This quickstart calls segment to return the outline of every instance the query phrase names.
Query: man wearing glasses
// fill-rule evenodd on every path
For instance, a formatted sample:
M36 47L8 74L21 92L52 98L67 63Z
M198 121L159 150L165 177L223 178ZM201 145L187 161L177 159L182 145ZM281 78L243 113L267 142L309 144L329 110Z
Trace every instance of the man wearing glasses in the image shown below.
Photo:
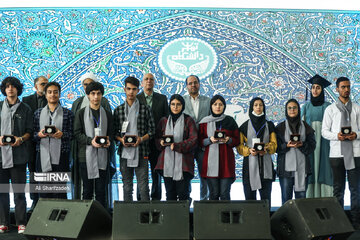
M47 105L47 101L45 97L44 90L45 86L48 82L48 79L44 76L40 76L34 79L34 86L36 90L34 94L27 96L23 98L23 103L25 103L29 105L32 111L33 116L37 109L45 107ZM29 150L31 151L29 160L28 164L29 172L31 173L35 172L36 152L36 144L34 144L31 140ZM31 191L30 196L31 200L32 198L32 205L28 213L32 213L33 209L34 209L39 198L39 194L37 193L32 193ZM33 175L34 174L30 174L30 182L32 183L34 182Z
M197 128L199 128L199 122L205 117L211 114L210 109L210 98L199 94L200 87L200 83L199 78L195 75L191 75L186 78L186 85L189 95L184 96L185 104L185 108L184 113L192 117L195 121ZM200 182L200 200L207 200L209 196L207 183L205 179L201 178L199 173ZM204 150L199 146L195 151L195 157L197 164L198 168L198 172L201 173L202 162L204 154Z

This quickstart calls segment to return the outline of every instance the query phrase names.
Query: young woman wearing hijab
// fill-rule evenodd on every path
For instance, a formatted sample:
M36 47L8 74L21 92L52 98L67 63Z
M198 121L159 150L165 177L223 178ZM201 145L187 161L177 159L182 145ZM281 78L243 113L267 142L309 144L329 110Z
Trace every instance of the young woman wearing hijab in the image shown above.
M255 97L250 102L249 115L250 119L243 123L240 128L240 144L237 148L238 153L244 157L243 162L243 182L245 198L247 200L256 200L256 192L258 189L262 200L269 200L269 207L271 207L271 197L272 183L275 178L275 173L271 157L276 151L277 143L274 124L270 121L266 121L266 114L264 101L260 97ZM254 143L265 143L265 152L257 152L254 148Z
M206 179L209 187L210 200L230 200L230 193L231 185L235 180L235 158L233 150L233 147L239 145L239 133L237 124L233 118L224 114L226 106L225 99L219 95L215 95L210 102L211 115L208 116L202 119L199 125L199 138L200 146L205 147L201 176ZM224 132L226 137L223 139L215 139L215 130L220 130Z
M306 198L307 178L311 173L309 160L309 156L314 152L316 144L314 130L305 122L300 119L300 107L298 102L294 99L290 99L286 104L285 110L286 120L278 124L276 128L276 133L278 145L277 151L278 155L277 160L277 173L279 177L282 196L282 202L283 204L288 200L292 199L293 191L295 192L295 198ZM291 142L291 139L294 134L299 134L297 142L294 136Z
M182 96L178 94L173 94L170 99L169 111L170 115L161 119L157 127L155 139L157 147L161 152L158 158L158 161L155 170L159 171L164 178L167 200L190 200L190 182L194 175L194 150L197 146L198 140L197 129L194 120L189 116L183 113L185 106L185 102ZM170 145L166 145L163 139L164 135L173 135L174 142Z
M315 131L316 147L314 153L309 156L311 168L313 174L308 177L308 186L306 194L307 198L322 197L333 197L333 182L332 171L329 159L330 145L329 140L324 139L321 135L322 123L325 110L330 104L329 102L325 102L325 98L324 89L330 85L331 83L319 75L316 75L307 81L312 84L311 89L311 101L306 103L302 108L301 114L304 119Z

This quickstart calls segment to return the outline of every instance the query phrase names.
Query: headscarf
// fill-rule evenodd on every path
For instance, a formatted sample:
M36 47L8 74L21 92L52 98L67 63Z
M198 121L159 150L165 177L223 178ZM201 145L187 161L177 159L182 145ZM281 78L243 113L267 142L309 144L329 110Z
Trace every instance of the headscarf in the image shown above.
M216 95L211 99L210 104L211 115L214 117L218 117L222 115L223 114L224 114L226 107L226 102L224 98L220 95ZM212 110L212 106L218 99L223 103L224 107L223 112L219 114L215 114Z
M250 101L249 114L249 115L252 125L257 133L259 137L263 135L265 128L264 126L266 122L266 112L265 105L263 99L259 98L260 97L255 97ZM263 106L263 112L260 116L256 116L254 113L254 109L253 111L255 101L256 101L259 100L262 102Z
M321 92L319 96L315 97L314 97L311 92L311 99L310 99L313 106L320 106L324 104L325 100L324 90L323 86L319 85L321 88Z
M288 100L285 106L285 114L286 118L288 121L290 129L293 134L298 133L301 123L300 106L296 99L291 99L289 100ZM289 103L292 103L290 102L296 103L296 104L298 108L298 112L297 116L293 117L291 117L288 115L288 111L287 107Z
M178 94L175 94L171 96L169 104L169 112L173 120L173 122L176 122L177 120L181 115L185 109L185 102L182 96ZM171 110L171 102L175 99L181 102L182 105L182 109L178 114L174 114Z

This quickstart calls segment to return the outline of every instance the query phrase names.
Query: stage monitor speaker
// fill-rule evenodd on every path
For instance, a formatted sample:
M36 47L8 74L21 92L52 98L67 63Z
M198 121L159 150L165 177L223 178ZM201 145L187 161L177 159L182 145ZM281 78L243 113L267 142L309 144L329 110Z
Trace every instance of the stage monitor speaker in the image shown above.
M273 214L271 218L271 228L273 236L278 240L321 240L325 239L338 240L343 240L348 238L354 231L354 230L343 209L338 202L336 198L332 197L330 198L315 198L291 200L288 201Z
M272 239L271 235L269 206L268 201L257 201L254 200L250 201L194 201L194 237L196 240L201 239L235 239L248 240L252 239L261 240L267 240Z
M112 223L111 216L99 202L92 200L71 200L49 199L40 199L37 204L29 220L24 233L28 239L79 239L83 240L102 239L110 239Z
M112 232L113 240L120 240L124 239L129 240L152 239L156 240L163 239L169 240L170 239L189 239L189 201L169 201L163 202L159 201L153 202L129 202L115 201L114 205L113 224L113 230Z

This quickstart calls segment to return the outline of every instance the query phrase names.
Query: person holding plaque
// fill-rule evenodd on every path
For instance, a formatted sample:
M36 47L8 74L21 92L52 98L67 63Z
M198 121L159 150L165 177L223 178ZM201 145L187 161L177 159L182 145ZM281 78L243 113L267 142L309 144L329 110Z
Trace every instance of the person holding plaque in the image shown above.
M36 144L36 150L37 154L36 161L36 172L69 172L70 168L69 164L71 142L73 135L73 125L74 115L70 110L61 106L59 101L61 90L59 83L55 82L49 82L44 89L45 95L47 102L46 106L35 111L34 120L34 140ZM52 193L40 193L40 197L47 198L52 198L67 199L67 192L62 192L60 193L54 192Z
M149 146L149 139L155 136L155 130L154 121L149 108L146 104L138 100L136 96L138 94L140 82L137 78L130 76L125 79L125 86L124 90L126 95L126 99L124 103L116 108L114 112L114 135L116 140L120 142L118 152L120 159L120 170L122 175L123 187L124 201L133 201L133 183L134 173L135 173L140 192L140 197L141 201L149 201L149 183L148 178L149 170L148 166Z
M331 83L324 78L316 74L316 75L309 79L308 82L311 83L311 97L310 101L305 103L301 111L302 116L307 123L315 130L316 146L314 153L309 156L312 173L308 178L308 186L306 194L306 198L323 197L333 197L333 180L329 157L330 146L329 141L321 136L322 122L325 110L331 103L325 101L325 96L324 89L330 85Z
M271 207L271 197L272 183L275 178L275 173L271 155L275 153L277 148L277 143L274 124L270 121L266 121L266 114L264 101L260 97L255 97L250 102L249 115L250 119L243 123L240 128L240 143L237 147L237 150L240 155L244 156L242 172L244 192L246 200L256 200L256 192L259 191L261 199L269 201L269 207Z
M29 140L33 132L33 115L30 107L26 104L20 101L18 97L22 94L23 85L16 77L6 77L2 82L0 87L2 94L7 97L0 104L0 151L0 183L3 187L0 196L0 233L8 232L10 223L10 201L9 197L10 185L10 180L14 191L15 215L15 220L18 227L18 233L24 233L27 219L26 218L26 200L25 195L26 173L26 165L31 156Z
M101 203L106 209L108 205L106 202L106 193L107 185L110 181L108 171L110 171L109 166L109 159L111 158L109 148L113 137L113 121L111 112L102 107L101 102L104 92L104 88L102 84L98 82L91 82L86 88L87 97L89 101L89 105L77 111L74 122L74 136L77 141L78 150L77 151L81 177L83 184L83 199L93 199L95 192L95 199ZM100 139L106 139L105 143Z
M170 97L169 117L163 117L157 126L155 139L157 147L161 152L155 169L163 176L166 190L166 200L190 200L190 186L191 180L194 176L194 151L198 144L198 139L195 121L188 115L183 113L185 106L185 102L182 96L178 94L175 94Z
M339 77L336 82L336 90L339 94L338 100L325 109L322 125L322 136L326 139L330 140L330 163L333 175L333 193L343 207L344 205L344 196L346 177L347 176L350 193L350 200L351 208L350 210L351 220L355 229L360 229L360 201L359 197L360 175L360 106L350 100L350 80L345 77Z
M292 199L293 193L295 193L295 199L306 198L307 178L311 173L310 162L309 156L314 152L316 145L314 130L305 122L300 119L300 107L298 102L294 99L289 99L286 104L285 109L286 120L280 123L276 127L276 133L278 145L277 151L278 155L277 160L277 173L279 177L283 204L288 200Z
M206 179L209 187L210 196L209 200L230 200L230 191L232 183L235 181L235 158L233 148L239 145L239 131L236 121L231 117L224 114L226 106L225 99L219 95L215 95L210 102L211 115L204 118L200 121L199 128L199 142L200 146L205 148L205 151L202 166L201 176Z

